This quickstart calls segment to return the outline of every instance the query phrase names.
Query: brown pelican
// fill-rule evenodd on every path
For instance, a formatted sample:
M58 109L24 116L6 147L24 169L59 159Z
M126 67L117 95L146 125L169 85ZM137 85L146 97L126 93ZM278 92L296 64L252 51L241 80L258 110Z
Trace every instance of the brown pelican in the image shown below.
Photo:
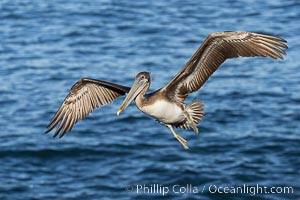
M132 88L108 82L86 78L83 78L76 82L49 124L46 133L50 132L60 121L60 123L54 134L55 138L59 133L62 138L65 133L71 131L73 125L97 108L112 102L116 98L123 95L128 94L117 112L118 116L134 99L139 110L148 115L156 119L161 123L168 127L178 141L182 144L185 149L188 149L187 141L175 132L174 127L181 129L188 129L191 127L195 133L198 133L197 125L204 115L202 102L192 102L186 105L184 101L189 94L198 90L215 71L226 59L240 57L268 56L274 59L278 58L283 59L282 55L286 55L284 48L288 48L285 44L285 40L277 37L249 32L217 32L209 35L203 43L184 66L173 78L167 85L150 94L146 94L150 86L151 78L149 72L141 72L137 74Z

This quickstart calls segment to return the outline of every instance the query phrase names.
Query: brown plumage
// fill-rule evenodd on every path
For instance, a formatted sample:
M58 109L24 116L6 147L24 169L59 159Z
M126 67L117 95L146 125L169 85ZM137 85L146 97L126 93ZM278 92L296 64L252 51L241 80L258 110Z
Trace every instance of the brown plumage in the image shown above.
M120 96L124 95L131 89L128 87L119 85L103 81L86 78L82 78L72 86L71 90L54 116L51 120L45 133L50 132L61 120L61 122L53 136L56 137L60 132L60 138L67 132L71 131L74 124L76 124L79 119L83 120L85 116L92 112L92 110L100 107L100 105L105 105L112 102L116 98Z
M284 50L288 48L285 44L285 40L280 38L268 35L246 32L219 32L210 34L190 59L168 84L155 92L150 94L146 94L150 86L151 81L150 72L141 72L137 75L132 88L98 80L85 78L80 80L73 86L57 112L49 123L46 133L50 132L54 127L58 125L58 127L54 134L55 138L59 133L61 138L67 132L71 131L74 124L79 120L81 120L94 109L112 102L116 97L128 94L117 113L119 115L129 104L134 99L138 108L146 114L156 119L170 129L176 139L182 144L185 149L188 149L187 141L174 131L174 127L182 129L188 129L191 127L198 134L198 129L196 126L204 115L202 102L193 102L187 105L183 102L190 93L197 91L225 60L238 57L253 57L258 56L284 59L282 56L286 54Z
M277 37L249 32L217 32L209 35L199 48L185 65L163 89L170 91L169 94L178 101L183 102L189 93L196 92L226 59L241 57L249 57L260 56L264 57L268 56L274 59L278 58L283 59L282 54L286 55L285 51L280 48L289 48L284 44L285 40Z

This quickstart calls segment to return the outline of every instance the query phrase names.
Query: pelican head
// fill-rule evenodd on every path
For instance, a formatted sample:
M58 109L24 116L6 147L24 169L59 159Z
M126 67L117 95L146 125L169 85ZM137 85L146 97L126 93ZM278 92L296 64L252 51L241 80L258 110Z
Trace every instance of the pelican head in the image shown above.
M150 85L151 78L150 76L150 72L141 72L136 75L135 81L133 84L133 85L128 93L128 94L124 100L117 113L118 116L137 96L141 94L142 91L146 88L145 93L146 91Z

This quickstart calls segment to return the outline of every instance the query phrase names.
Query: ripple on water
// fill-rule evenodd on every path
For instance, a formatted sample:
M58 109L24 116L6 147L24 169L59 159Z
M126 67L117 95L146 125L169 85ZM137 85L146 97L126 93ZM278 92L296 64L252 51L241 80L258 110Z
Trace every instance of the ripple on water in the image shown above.
M297 199L300 195L299 174L299 145L299 63L299 27L296 22L299 17L299 2L294 0L286 2L278 1L254 2L249 0L232 2L224 1L201 2L187 1L138 1L93 1L81 0L64 2L60 0L44 1L4 0L0 7L0 43L0 127L1 131L0 142L0 199L112 199L250 199ZM130 86L139 71L152 71L151 92L163 86L177 73L209 33L224 30L254 31L286 38L289 47L285 61L262 58L239 59L227 61L190 100L196 97L204 102L206 114L199 126L200 134L196 135L190 130L177 130L189 142L190 150L185 152L168 129L140 112L133 106L129 106L119 118L115 114L123 98L118 98L114 103L96 110L83 121L74 126L72 132L61 139L53 139L51 134L44 135L47 124L73 84L82 77L97 78ZM207 191L200 194L144 194L129 193L124 191L125 185L160 184L166 186L191 184L199 187L212 185L231 186L252 185L273 186L293 186L294 194L212 194Z

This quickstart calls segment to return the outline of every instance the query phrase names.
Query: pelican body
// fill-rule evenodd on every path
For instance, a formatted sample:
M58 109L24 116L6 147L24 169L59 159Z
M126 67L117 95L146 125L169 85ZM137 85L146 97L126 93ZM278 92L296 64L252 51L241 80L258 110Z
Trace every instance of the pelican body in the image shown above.
M128 94L117 112L117 116L134 100L138 109L147 115L154 118L164 125L168 127L174 136L182 145L184 149L188 149L188 145L185 139L175 132L174 127L181 129L193 129L195 133L199 132L197 126L204 115L202 101L185 104L186 97L191 93L199 90L206 81L226 59L240 57L251 57L258 56L284 59L282 55L286 54L283 49L288 47L284 44L286 41L280 38L268 35L249 32L218 32L210 34L182 69L163 87L152 93L146 94L151 84L151 77L149 72L141 72L137 74L134 82L131 88L129 87L94 79L83 78L76 82L49 124L46 133L50 132L55 126L59 125L54 134L55 138L59 133L61 138L66 132L70 132L74 124L81 120L94 109L112 102L117 97Z

